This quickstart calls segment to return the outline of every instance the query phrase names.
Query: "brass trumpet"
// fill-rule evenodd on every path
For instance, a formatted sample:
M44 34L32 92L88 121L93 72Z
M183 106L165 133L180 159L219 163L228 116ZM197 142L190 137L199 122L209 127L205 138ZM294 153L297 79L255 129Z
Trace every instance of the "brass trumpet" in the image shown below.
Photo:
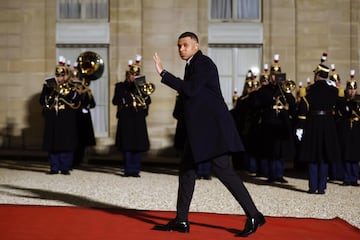
M136 87L140 90L142 94L147 95L151 95L155 90L155 86L154 84L150 82L146 82L145 76L140 76L135 79L135 81Z

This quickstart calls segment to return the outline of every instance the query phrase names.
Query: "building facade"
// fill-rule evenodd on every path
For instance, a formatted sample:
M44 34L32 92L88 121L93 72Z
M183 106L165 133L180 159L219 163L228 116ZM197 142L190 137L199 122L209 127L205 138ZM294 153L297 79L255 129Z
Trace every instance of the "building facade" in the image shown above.
M95 95L99 107L92 113L97 137L97 145L94 151L101 153L108 153L113 145L116 128L116 107L111 105L115 83L124 79L129 59L133 59L139 53L142 57L142 73L156 86L148 119L148 124L152 155L160 154L161 150L171 147L176 123L172 116L176 92L160 84L160 77L156 74L152 58L155 52L159 53L167 70L182 78L185 63L180 60L177 50L177 38L183 31L193 31L199 35L201 50L212 57L219 68L222 89L225 99L230 105L233 88L241 89L248 68L257 68L260 72L264 63L271 65L274 54L280 54L280 64L287 77L298 83L312 77L312 71L319 62L323 51L328 53L328 65L334 64L345 85L351 68L359 72L359 51L360 37L359 24L360 0L264 0L260 1L232 0L225 1L207 0L80 0L75 1L59 0L5 0L0 11L0 134L0 147L5 148L37 150L41 149L43 121L38 98L45 78L54 74L54 69L60 54L74 62L81 51L90 50L97 52L104 58L105 70L103 76L90 85ZM61 4L73 2L83 5L91 1L98 3L97 8L106 6L106 15L97 16L95 19L69 18L62 16ZM249 9L248 2L256 2L254 16L240 15L241 9ZM225 10L230 6L231 12L229 16L219 10L219 6ZM80 15L86 15L88 10L81 8Z

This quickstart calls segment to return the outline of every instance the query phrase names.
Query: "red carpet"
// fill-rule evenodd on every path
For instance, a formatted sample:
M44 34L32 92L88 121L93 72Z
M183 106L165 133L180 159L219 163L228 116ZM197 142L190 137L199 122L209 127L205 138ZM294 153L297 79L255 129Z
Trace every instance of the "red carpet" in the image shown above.
M244 216L235 215L204 213L190 213L191 228L190 233L164 232L151 229L156 224L163 224L174 217L174 212L156 211L141 211L125 209L106 209L71 207L58 207L18 205L0 205L0 239L7 240L29 239L34 240L50 239L73 240L110 240L114 239L121 240L173 240L217 240L240 239L234 237L234 233L243 227L245 220ZM334 239L345 240L360 239L360 230L339 218L328 220L276 217L266 217L267 223L258 229L256 233L247 238L254 239L280 239L303 240Z

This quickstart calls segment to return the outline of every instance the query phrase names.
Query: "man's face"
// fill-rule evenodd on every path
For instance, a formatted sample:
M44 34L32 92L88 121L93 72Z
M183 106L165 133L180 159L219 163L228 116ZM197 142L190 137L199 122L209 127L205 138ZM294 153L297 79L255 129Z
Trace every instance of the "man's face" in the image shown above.
M129 76L129 80L130 82L134 82L134 81L138 75L137 73L132 73L130 72Z
M64 74L56 74L56 79L59 84L63 83L63 81L64 83L66 79L66 75Z
M357 93L357 89L347 89L348 95L351 99L354 98Z
M199 45L195 40L190 38L191 37L183 37L185 38L180 38L178 41L178 48L179 54L181 58L182 59L186 61L187 60L195 54L199 49Z

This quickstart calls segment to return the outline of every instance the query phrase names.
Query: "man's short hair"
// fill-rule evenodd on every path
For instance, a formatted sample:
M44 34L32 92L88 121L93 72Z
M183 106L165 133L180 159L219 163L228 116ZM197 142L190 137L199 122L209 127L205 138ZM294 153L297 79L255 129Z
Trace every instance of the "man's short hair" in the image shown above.
M178 38L179 39L187 37L189 37L194 40L198 43L199 42L198 38L196 34L192 32L185 32L181 34Z

